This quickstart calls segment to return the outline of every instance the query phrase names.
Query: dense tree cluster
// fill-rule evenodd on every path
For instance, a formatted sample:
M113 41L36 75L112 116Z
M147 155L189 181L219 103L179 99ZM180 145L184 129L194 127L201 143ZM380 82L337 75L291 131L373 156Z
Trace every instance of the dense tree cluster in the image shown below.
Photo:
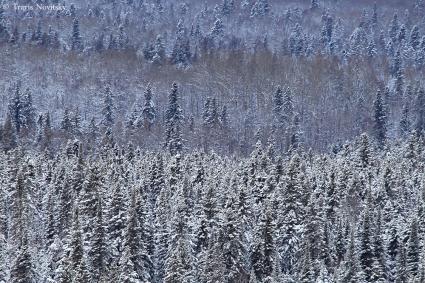
M55 154L53 158L45 154L30 152L20 148L1 154L0 173L1 188L0 193L0 280L4 282L421 282L425 279L424 252L425 237L424 224L425 215L424 142L412 135L407 141L383 150L371 145L368 135L362 135L357 141L345 145L338 154L315 154L297 150L286 156L274 156L272 147L259 143L249 157L237 160L212 153L206 154L198 152L184 155L175 155L146 152L134 147L105 149L100 158L94 158L78 143Z
M336 282L425 282L425 83L423 78L425 63L425 4L424 0L349 3L337 0L287 1L267 0L174 1L154 0L104 0L88 1L27 0L25 5L65 5L65 10L17 9L0 1L0 184L0 282L81 282L168 283L227 282L231 283Z
M0 55L4 63L0 72L6 80L0 81L0 114L6 136L6 149L16 146L48 148L53 152L74 139L86 139L84 147L108 141L125 145L130 141L135 145L152 150L162 150L168 125L169 89L173 81L178 81L181 114L177 128L183 142L178 147L190 150L202 148L222 153L246 156L253 150L258 139L264 144L275 142L279 153L301 146L324 152L367 131L383 149L387 141L407 137L413 129L422 134L423 72L425 40L422 20L425 10L423 1L414 1L352 5L341 1L328 5L327 1L312 1L308 3L264 0L252 1L226 0L216 2L176 1L170 3L159 0L129 1L76 1L41 1L43 5L66 5L63 11L40 10L13 10L11 6L2 6L0 13ZM38 1L28 1L27 5L42 4Z

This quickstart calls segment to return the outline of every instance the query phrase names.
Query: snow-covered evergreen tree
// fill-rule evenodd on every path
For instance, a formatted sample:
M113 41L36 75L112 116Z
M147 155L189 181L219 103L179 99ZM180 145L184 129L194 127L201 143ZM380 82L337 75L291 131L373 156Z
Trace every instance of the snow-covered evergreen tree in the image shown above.
M166 129L165 136L165 146L171 154L176 154L182 151L183 149L182 129L183 123L183 117L182 110L179 103L179 94L178 87L177 83L173 83L171 91L168 98L168 107L165 116L166 121L165 122Z

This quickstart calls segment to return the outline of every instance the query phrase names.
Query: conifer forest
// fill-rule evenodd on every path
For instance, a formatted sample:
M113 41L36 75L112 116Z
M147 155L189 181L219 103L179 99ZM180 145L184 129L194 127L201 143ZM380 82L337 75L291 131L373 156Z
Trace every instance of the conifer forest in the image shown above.
M391 283L425 283L425 0L5 0L0 0L0 283Z

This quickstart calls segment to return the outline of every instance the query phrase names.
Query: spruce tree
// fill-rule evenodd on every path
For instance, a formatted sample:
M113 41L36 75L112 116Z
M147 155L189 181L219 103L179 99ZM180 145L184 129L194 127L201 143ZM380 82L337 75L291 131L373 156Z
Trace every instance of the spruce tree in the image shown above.
M407 281L408 279L407 266L406 249L402 244L399 248L399 252L397 256L396 270L395 271L396 273L395 282L409 282Z
M171 62L179 67L183 67L184 68L188 66L190 62L192 55L190 49L190 44L186 29L183 25L183 23L181 19L178 23L177 27L177 31L175 43L171 54Z
M297 114L295 114L292 122L290 133L290 148L291 150L295 150L302 147L303 143L303 133L300 128L300 116L297 112Z
M384 244L382 235L383 231L381 225L381 212L379 208L376 218L375 227L373 237L373 248L374 256L373 271L372 280L375 282L381 282L386 280L385 271L385 263Z
M162 65L165 61L167 59L166 57L166 53L165 48L161 34L160 36L159 34L156 38L154 49L154 55L152 59L154 63L158 65Z
M168 247L168 256L166 261L164 281L165 283L184 282L192 282L193 278L193 271L194 263L191 236L189 232L188 221L188 210L185 188L180 185L177 192L175 192L175 198L174 213L170 225L170 237Z
M3 126L2 133L1 141L2 143L2 148L4 152L7 152L13 149L17 146L17 139L15 129L12 123L12 119L10 115L7 115Z
M169 229L170 205L171 195L169 187L165 186L160 192L155 206L155 212L156 216L155 221L155 231L156 231L154 239L155 243L155 248L153 260L154 260L155 272L155 281L162 281L165 275L166 263L167 258L167 254L169 247L169 238L170 240Z
M419 29L417 25L414 25L410 33L410 43L411 47L415 50L417 49L420 43L420 40Z
M22 112L23 108L21 89L21 83L22 82L18 81L15 86L12 96L9 102L8 108L10 117L12 121L13 126L16 131L17 134L20 134L21 129L23 125L23 119L24 117Z
M94 47L97 52L101 52L104 51L105 47L104 42L104 38L105 36L102 32L96 39L95 45Z
M79 108L76 108L73 114L72 119L72 131L74 135L75 136L79 137L80 136L82 132L81 125L81 121L82 119L81 114Z
M177 83L173 83L171 91L168 98L168 107L165 116L165 143L164 145L172 155L179 153L183 150L182 128L183 118L182 110L179 104L179 96Z
M69 109L67 108L65 108L62 120L60 126L60 127L64 132L67 136L68 138L72 131L73 127L72 125L71 114Z
M396 77L397 73L400 72L401 68L401 57L400 50L397 50L397 51L393 58L392 59L390 67L390 72L393 77Z
M3 40L7 39L9 37L5 21L4 11L5 13L3 6L0 6L0 39Z
M372 244L372 229L371 225L369 207L367 207L362 220L362 226L359 234L360 240L360 244L359 259L363 274L363 279L367 282L372 282L372 278L373 272L372 268L373 266L373 260L374 256ZM368 202L368 206L372 203Z
M247 240L242 229L242 226L237 218L237 204L233 197L231 197L227 204L223 226L224 231L223 236L223 258L226 270L226 276L229 282L242 282L248 275L248 268L247 255L248 251L247 244Z
M393 18L390 24L389 36L394 43L396 41L396 37L399 31L399 25L398 18L397 14L394 14Z
M413 219L413 220L410 227L410 233L407 245L406 258L407 269L406 269L409 279L412 280L419 274L420 256L420 244L418 236L418 228L417 219Z
M364 278L360 278L360 266L357 253L356 252L356 245L355 240L354 233L355 232L351 231L350 236L350 243L345 258L344 265L344 273L341 277L343 282L348 282L353 283L358 282Z
M22 120L22 128L23 128L27 131L33 131L35 126L35 109L33 103L32 94L29 88L27 88L23 94L21 99L22 101L22 110L21 108L22 114L21 112Z
M408 137L411 131L411 124L410 111L409 106L407 102L405 102L403 106L402 111L401 118L399 124L399 132L401 137L404 138Z
M90 260L90 272L93 280L97 281L101 279L106 274L107 270L107 262L108 258L107 253L106 239L104 223L103 214L103 207L101 198L99 190L94 189L96 196L96 203L93 208L96 209L96 214L92 221L94 227L92 228L91 233L88 238L90 245L90 249L88 253L88 257Z
M127 184L127 180L123 176L119 176L118 179L121 183L121 185L116 184L113 189L113 193L112 198L108 211L109 212L108 219L108 243L111 256L114 261L118 261L122 250L123 235L126 223L126 218L124 208L124 201L123 190Z
M80 34L80 29L79 22L77 18L74 18L72 27L71 44L71 50L76 51L82 51L84 47L82 38Z
M372 157L371 148L368 135L364 133L360 136L360 138L359 143L357 151L359 162L359 166L362 168L366 168L370 166L372 162Z
M425 91L421 88L420 88L417 93L416 104L415 106L417 111L415 125L415 130L418 135L423 135L423 134L425 127Z
M263 17L269 14L270 10L270 6L269 5L268 0L257 0L254 4L251 10L251 17Z
M152 89L150 85L148 85L146 89L144 94L145 98L145 102L142 110L144 123L145 128L149 131L150 131L155 121L156 117L156 111L155 106L152 100Z
M13 45L18 44L19 40L20 33L19 35L18 25L17 27L16 25L13 29L12 34L11 34L9 39L9 43Z
M83 240L79 217L80 219L78 207L74 212L73 219L73 223L72 230L70 234L70 239L66 249L66 257L65 261L66 267L65 271L64 271L66 275L63 277L71 278L69 279L73 280L68 282L79 282L75 280L79 276L83 274L81 274L82 268L84 271L85 263L85 257L83 247Z
M223 37L224 35L224 27L223 23L221 19L216 19L210 33L213 38L219 39Z
M115 117L115 112L114 97L111 90L109 86L105 88L105 92L103 96L102 115L103 115L101 123L104 127L109 128L110 128L114 125Z
M16 258L12 266L10 273L10 283L37 283L37 276L36 276L31 256L31 252L29 248L28 240L26 235L24 235L20 245L17 251Z
M42 149L46 149L50 151L51 147L52 139L53 132L52 134L52 127L51 123L50 114L48 111L44 116L43 131L43 136Z
M274 244L273 229L274 229L270 213L267 209L262 212L259 224L255 231L254 241L251 253L251 262L254 273L258 281L261 282L265 280L271 276L273 271L274 251Z
M299 277L300 282L305 283L314 281L314 271L313 266L311 260L311 255L309 243L306 243L304 248L303 255Z
M152 282L151 275L152 275L151 268L151 263L150 259L142 232L143 226L139 221L139 218L137 212L137 205L142 205L136 203L136 199L135 192L133 192L130 206L128 222L124 234L123 254L120 260L120 264L122 268L120 275L120 282L138 282Z
M376 1L373 6L372 19L372 23L375 25L379 24L378 23L378 9Z
M294 271L296 260L300 247L300 228L301 220L304 214L301 201L301 190L302 186L301 181L302 174L301 173L301 161L299 156L295 154L290 161L288 170L286 174L285 186L281 188L283 196L281 202L281 207L278 222L281 229L279 237L280 254L282 258L282 267L284 272L290 274Z
M98 196L102 188L101 177L99 169L96 165L92 165L87 171L85 180L79 193L77 188L76 192L79 197L80 207L81 209L80 214L82 219L84 219L81 224L84 231L91 231L90 223L92 223L96 219L96 215L99 204L100 206L99 196Z
M385 103L384 98L380 90L378 90L375 101L374 102L374 131L375 135L379 148L383 148L385 144L387 136L387 108Z
M273 129L277 134L279 136L283 135L285 127L283 116L283 104L284 106L283 97L283 92L281 86L278 86L277 89L274 94L273 99L273 104L274 102L273 109ZM279 150L283 151L283 143L279 142L278 146ZM278 139L278 141L281 141L283 139Z
M89 125L88 125L86 130L87 144L88 150L91 152L93 152L98 142L99 135L99 131L98 127L94 118L93 117L90 121Z

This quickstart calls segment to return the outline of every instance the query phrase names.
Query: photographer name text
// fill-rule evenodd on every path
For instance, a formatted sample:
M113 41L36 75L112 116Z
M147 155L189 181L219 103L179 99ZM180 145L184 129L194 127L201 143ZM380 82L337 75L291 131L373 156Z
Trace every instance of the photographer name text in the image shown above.
M49 11L62 11L67 9L64 5L44 5L40 4L30 5L22 5L15 3L13 4L4 4L0 6L5 10L9 10L10 9L16 11L34 11L38 10Z

